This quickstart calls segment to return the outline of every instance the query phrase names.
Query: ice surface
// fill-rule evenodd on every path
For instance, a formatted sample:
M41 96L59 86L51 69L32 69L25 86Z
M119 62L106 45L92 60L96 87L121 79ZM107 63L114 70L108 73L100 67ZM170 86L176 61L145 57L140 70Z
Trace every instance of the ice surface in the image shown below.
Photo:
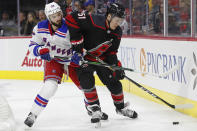
M84 106L83 99L83 95L81 91L71 83L62 83L57 91L55 95L49 102L47 107L41 114L38 118L34 126L28 129L24 126L23 122L30 110L34 99L42 85L43 85L42 81L18 80L0 80L0 93L4 95L7 99L13 111L13 113L17 123L17 131L82 131L197 131L197 119L177 112L170 108L144 99L137 96L125 93L125 101L129 101L132 108L137 111L139 116L138 119L133 120L116 114L112 99L108 90L104 87L97 87L97 89L101 105L102 111L106 112L109 116L109 121L102 121L102 128L96 129L90 122L90 118L87 114ZM175 121L179 121L178 125L171 124Z

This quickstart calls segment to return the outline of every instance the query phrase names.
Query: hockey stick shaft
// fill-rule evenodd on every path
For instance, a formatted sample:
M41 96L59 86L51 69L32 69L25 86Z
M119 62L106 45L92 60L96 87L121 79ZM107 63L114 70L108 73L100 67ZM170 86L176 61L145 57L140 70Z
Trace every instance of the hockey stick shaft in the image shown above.
M125 78L136 85L138 87L149 94L155 98L159 100L168 106L174 109L181 109L188 108L192 108L195 106L192 104L185 104L175 105L171 104L157 95L144 87L138 83L127 76L125 74Z
M138 87L152 96L157 99L161 101L170 107L175 109L175 105L169 103L163 99L152 92L141 85L133 80L127 76L125 74L125 78L136 85Z

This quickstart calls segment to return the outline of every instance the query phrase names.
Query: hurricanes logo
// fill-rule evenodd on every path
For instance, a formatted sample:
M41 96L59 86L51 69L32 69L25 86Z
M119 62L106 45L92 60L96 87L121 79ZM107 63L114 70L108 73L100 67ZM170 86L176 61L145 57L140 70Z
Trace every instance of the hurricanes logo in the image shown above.
M146 72L146 55L143 47L140 52L140 71L142 72ZM142 76L146 75L142 73Z
M197 70L196 72L197 69L197 61L195 53L193 51L193 55L194 63L196 67L196 68L192 68L191 72L193 76L194 74L195 77L193 85L193 90L195 90L197 82L197 74L196 76Z

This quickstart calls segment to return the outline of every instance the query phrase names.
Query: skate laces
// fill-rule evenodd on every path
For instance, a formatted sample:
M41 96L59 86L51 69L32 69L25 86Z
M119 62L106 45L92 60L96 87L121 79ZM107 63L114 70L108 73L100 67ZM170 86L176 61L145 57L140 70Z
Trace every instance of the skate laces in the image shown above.
M134 110L132 110L129 108L130 104L131 103L127 102L124 104L124 108L119 110L117 110L117 112L125 116L133 116L134 112Z
M92 118L101 118L102 117L102 113L100 107L96 104L92 105L89 105L88 104L87 109L92 112Z
M92 116L93 120L94 118L98 118L101 119L102 115L100 111L95 111L97 112L93 112Z
M89 111L93 112L100 111L101 110L99 106L96 104L92 105L88 105L87 108Z

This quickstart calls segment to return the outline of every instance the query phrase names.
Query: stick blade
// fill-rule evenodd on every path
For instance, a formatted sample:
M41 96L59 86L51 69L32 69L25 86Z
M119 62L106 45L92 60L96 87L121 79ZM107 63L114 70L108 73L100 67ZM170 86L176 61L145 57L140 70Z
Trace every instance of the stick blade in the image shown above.
M181 104L179 105L175 105L175 109L184 109L193 108L195 106L192 104Z

